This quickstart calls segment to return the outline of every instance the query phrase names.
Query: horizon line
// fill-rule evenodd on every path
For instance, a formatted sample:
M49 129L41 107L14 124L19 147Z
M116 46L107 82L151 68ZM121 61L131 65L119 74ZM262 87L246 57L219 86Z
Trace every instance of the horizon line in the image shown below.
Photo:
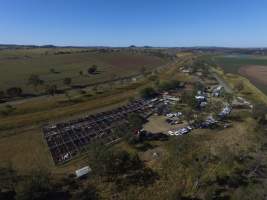
M8 44L4 43L0 43L0 46L26 46L24 47L31 46L40 47L51 46L59 48L65 48L69 47L78 48L131 48L129 47L136 48L219 48L238 49L267 49L267 46L261 46L263 47L257 46L248 47L232 46L212 46L206 45L208 46L203 45L187 46L161 46L143 45L133 45L135 44L124 46L106 45L65 45L47 44L24 44L12 43Z

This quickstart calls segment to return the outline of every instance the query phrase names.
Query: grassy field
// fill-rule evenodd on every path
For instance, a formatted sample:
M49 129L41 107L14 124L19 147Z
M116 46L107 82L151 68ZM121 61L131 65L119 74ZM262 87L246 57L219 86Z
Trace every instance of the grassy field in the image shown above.
M237 74L240 67L251 65L267 65L267 57L265 56L239 55L223 55L221 56L216 56L212 58L219 66L223 68L223 69L226 73L230 73Z
M249 99L256 103L263 103L267 104L267 97L265 93L264 93L260 90L246 78L241 76L237 74L231 74L229 73L225 74L223 70L219 69L214 69L216 73L220 75L224 80L228 82L228 83L233 89L238 82L242 81L244 88L240 95L243 95L244 97Z
M27 84L29 76L32 74L38 75L43 80L45 85L57 84L58 88L66 87L63 83L63 79L67 77L72 78L72 85L85 85L111 80L117 78L139 74L144 69L149 71L159 66L166 64L168 60L155 56L147 54L141 52L135 53L128 51L123 51L117 52L113 51L109 52L105 52L82 49L55 49L28 49L6 50L0 51L0 90L5 90L11 87L21 87L25 93L36 93L35 88ZM97 65L98 69L97 73L93 75L88 75L87 69L93 65ZM39 87L38 92L43 91L43 87ZM81 70L84 75L79 75Z
M234 74L241 75L245 77L259 89L266 94L267 94L267 86L265 81L262 81L263 77L259 70L257 66L259 66L262 68L267 68L267 58L266 56L262 56L242 55L224 55L222 56L217 56L212 58L218 65L220 67L224 70L225 73L229 73ZM256 75L252 76L248 75L250 74L242 73L242 72L246 71L246 68L251 68L254 67L254 70ZM256 72L257 69L259 72Z

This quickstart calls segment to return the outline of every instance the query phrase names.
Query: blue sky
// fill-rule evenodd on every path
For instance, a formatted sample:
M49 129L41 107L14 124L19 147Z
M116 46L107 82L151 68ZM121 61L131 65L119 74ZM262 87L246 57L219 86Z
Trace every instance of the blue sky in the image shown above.
M241 47L267 47L267 0L0 0L0 43L11 44L33 44L80 45L84 46L95 45L120 46L127 46L132 44L140 46L144 45L159 46L218 46Z

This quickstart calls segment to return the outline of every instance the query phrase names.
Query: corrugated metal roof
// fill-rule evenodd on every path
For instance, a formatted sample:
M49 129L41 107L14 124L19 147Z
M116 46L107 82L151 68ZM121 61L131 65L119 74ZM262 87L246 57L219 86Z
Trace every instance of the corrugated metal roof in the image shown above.
M87 174L93 170L88 166L86 166L82 168L75 171L76 175L78 178L83 176Z

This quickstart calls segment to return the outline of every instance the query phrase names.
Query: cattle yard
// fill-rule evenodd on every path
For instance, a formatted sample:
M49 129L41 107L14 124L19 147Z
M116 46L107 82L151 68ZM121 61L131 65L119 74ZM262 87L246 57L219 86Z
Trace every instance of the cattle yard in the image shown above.
M151 114L154 106L155 102L148 101L140 99L126 105L110 111L98 113L98 114L88 116L67 122L55 124L56 125L48 125L43 128L44 137L47 143L53 159L56 164L61 164L70 160L77 155L85 150L89 143L98 139L104 139L105 143L109 143L116 140L118 138L111 134L114 128L121 124L127 123L127 116L131 113L138 113L145 118Z

